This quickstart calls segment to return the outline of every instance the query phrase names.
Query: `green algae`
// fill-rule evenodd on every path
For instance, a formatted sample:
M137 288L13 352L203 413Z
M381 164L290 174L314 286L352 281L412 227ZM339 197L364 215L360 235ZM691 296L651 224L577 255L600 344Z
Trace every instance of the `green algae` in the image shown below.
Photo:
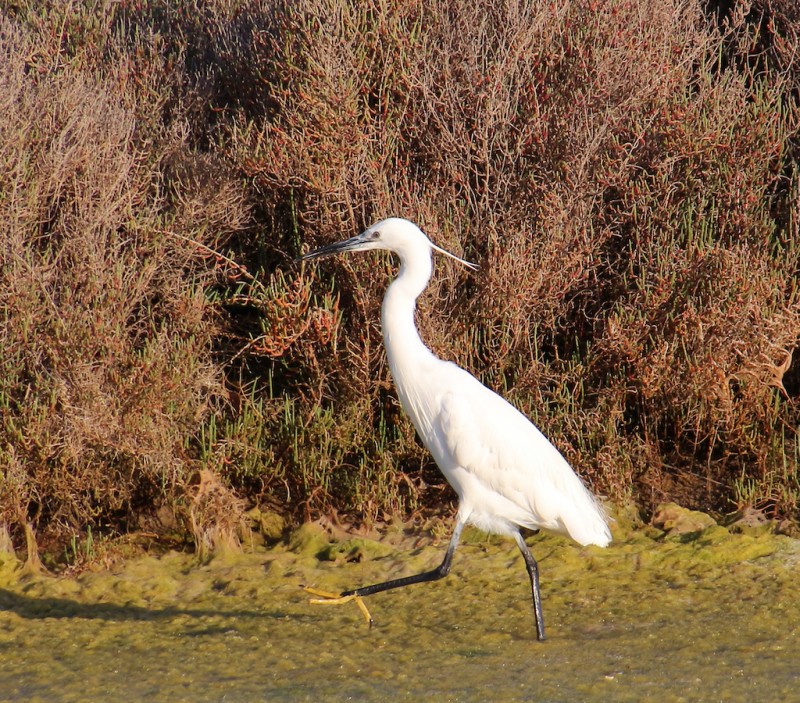
M0 560L0 654L3 659L0 701L168 700L172 701L355 700L546 701L710 701L791 700L796 687L800 545L797 539L768 533L734 534L714 523L689 532L634 528L621 519L613 528L615 540L608 549L580 548L563 539L543 535L528 539L540 565L548 641L536 643L527 576L514 542L471 534L458 551L449 578L367 598L376 623L370 630L355 605L311 606L301 584L336 591L430 568L440 562L446 542L393 538L390 543L352 536L336 541L318 527L307 524L279 545L245 554L224 554L202 564L190 555L175 553L134 558L109 570L87 571L71 579L25 574L10 559Z

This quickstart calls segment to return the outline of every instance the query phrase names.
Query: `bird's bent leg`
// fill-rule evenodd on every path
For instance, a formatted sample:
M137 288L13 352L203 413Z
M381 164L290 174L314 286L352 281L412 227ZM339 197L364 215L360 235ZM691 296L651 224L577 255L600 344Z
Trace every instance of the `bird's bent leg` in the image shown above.
M539 575L537 563L526 544L521 534L517 531L514 536L525 561L531 584L536 625L537 639L542 642L545 638L544 625L540 592L539 585Z
M391 580L342 592L339 596L343 598L368 596L380 592L417 583L433 581L442 578L448 574L450 570L454 553L458 545L465 522L459 517L444 558L441 564L433 570L410 576Z
M371 627L373 620L361 597L416 583L437 580L447 575L450 570L454 553L457 547L464 524L464 520L458 519L443 561L436 569L416 575L392 580L343 592L339 594L325 592L309 587L304 587L307 592L318 597L309 601L314 604L339 604L354 600Z

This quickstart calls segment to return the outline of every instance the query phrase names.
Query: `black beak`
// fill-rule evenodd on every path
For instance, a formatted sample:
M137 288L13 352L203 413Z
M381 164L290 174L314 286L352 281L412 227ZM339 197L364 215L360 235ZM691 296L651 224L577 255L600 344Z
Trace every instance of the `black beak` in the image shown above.
M331 256L336 254L358 249L360 245L364 243L363 233L349 239L339 242L324 246L309 253L299 257L294 261L303 261Z

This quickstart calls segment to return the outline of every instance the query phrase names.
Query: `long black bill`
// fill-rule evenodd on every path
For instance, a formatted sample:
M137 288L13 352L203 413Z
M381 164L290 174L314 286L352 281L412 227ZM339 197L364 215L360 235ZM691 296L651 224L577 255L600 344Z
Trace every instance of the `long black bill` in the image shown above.
M346 240L324 246L307 254L298 257L295 261L302 261L325 257L352 250L356 248L363 243L363 235L361 234Z

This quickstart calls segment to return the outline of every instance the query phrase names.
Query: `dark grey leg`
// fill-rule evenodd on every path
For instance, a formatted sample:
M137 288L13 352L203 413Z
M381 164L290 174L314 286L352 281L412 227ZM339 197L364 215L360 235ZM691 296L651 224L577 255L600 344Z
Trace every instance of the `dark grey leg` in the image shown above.
M518 532L514 534L516 541L525 561L531 584L536 625L537 639L543 641L545 636L541 600L539 585L539 576L537 563L526 544L521 534Z
M464 521L458 520L446 552L444 559L440 565L433 570L410 576L349 590L341 593L341 597L356 596L367 596L376 593L417 583L433 581L440 579L447 575L450 570L454 553L458 545L464 525Z

